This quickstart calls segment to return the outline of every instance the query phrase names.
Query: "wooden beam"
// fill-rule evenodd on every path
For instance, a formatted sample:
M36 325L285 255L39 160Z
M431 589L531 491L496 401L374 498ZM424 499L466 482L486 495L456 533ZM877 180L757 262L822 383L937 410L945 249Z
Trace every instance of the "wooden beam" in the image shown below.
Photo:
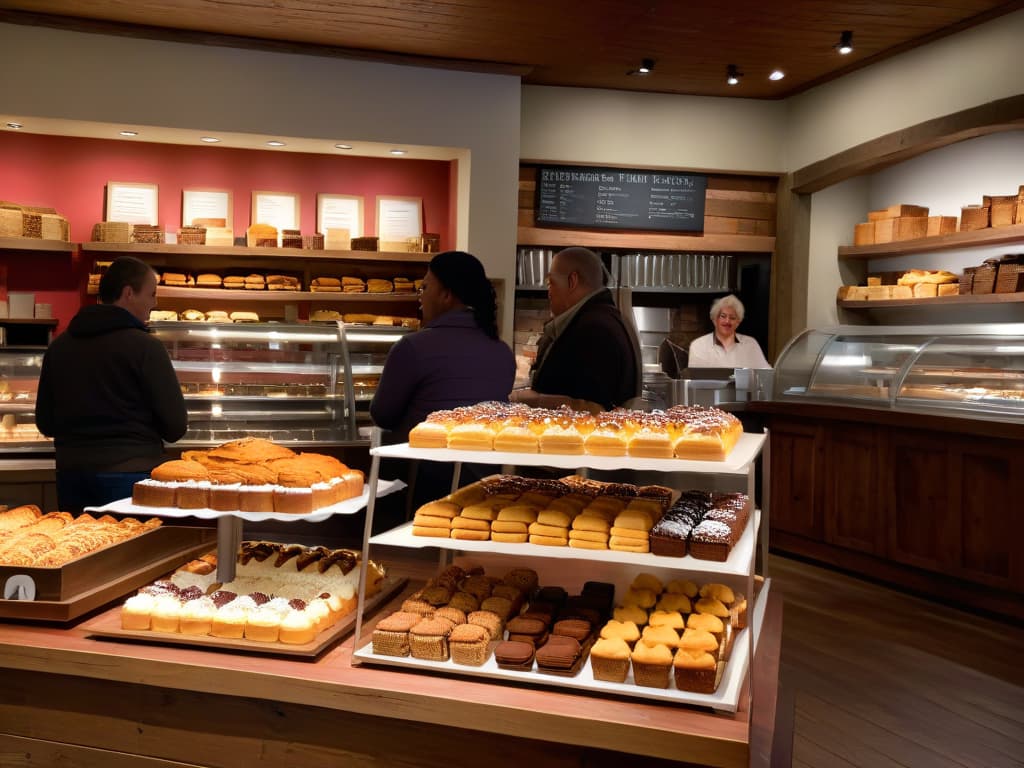
M961 141L1001 131L1024 130L1024 93L923 122L871 140L794 171L792 191L798 194L809 194L858 175L872 173L935 149Z

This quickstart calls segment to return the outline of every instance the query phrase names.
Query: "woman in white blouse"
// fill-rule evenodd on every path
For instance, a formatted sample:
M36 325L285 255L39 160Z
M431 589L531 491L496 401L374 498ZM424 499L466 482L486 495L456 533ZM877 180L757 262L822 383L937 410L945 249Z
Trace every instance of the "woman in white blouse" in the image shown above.
M695 368L771 368L764 356L756 338L735 333L744 317L744 308L742 302L733 294L715 300L711 308L710 317L714 325L714 331L692 341L689 348L688 367Z

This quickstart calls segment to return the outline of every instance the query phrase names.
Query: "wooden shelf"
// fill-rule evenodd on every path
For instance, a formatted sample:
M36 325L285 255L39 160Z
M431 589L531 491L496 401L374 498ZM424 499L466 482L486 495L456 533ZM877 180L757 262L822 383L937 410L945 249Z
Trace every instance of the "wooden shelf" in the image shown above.
M518 245L565 247L576 245L598 248L630 249L636 251L657 250L681 252L725 252L774 253L775 236L713 234L697 235L682 235L620 232L622 231L598 231L568 230L519 226L517 239Z
M890 308L921 308L928 307L977 305L996 305L1003 304L1024 303L1024 292L998 294L969 294L949 296L910 299L853 301L837 301L837 307L853 310L864 310Z
M29 326L43 326L56 327L59 320L52 318L42 318L38 319L30 318L0 318L0 326L28 325Z
M305 301L337 303L375 303L379 302L398 303L416 303L420 297L415 293L398 294L392 293L354 293L295 291L241 290L217 288L175 287L158 286L157 295L161 298L178 298L195 300L204 299L235 301L261 301L266 302Z
M838 259L861 260L926 253L972 247L978 247L1018 242L1024 244L1024 223L1010 226L977 230L889 243L858 246L839 246Z
M64 241L17 237L0 237L0 249L7 250L36 251L40 252L71 253L76 249L76 244Z
M336 261L429 263L436 253L333 250L319 250L292 248L249 247L239 246L221 246L85 242L80 245L83 252L125 255L214 256L248 259L294 259L312 261Z

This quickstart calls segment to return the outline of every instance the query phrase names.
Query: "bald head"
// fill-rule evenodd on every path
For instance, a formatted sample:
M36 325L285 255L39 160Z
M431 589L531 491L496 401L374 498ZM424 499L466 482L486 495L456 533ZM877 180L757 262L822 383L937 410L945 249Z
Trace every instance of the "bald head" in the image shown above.
M553 258L548 278L548 293L552 313L557 317L589 294L602 287L604 283L603 276L604 272L601 260L593 251L583 247L570 247L558 252Z

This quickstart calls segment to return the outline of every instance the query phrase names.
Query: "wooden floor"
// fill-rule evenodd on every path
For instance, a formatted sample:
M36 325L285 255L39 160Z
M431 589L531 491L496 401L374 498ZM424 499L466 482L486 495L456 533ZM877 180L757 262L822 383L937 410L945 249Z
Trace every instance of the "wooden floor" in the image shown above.
M886 768L905 767L938 768L1024 766L1024 630L790 559L771 555L768 572L785 599L779 704L793 717L792 765L801 768Z

